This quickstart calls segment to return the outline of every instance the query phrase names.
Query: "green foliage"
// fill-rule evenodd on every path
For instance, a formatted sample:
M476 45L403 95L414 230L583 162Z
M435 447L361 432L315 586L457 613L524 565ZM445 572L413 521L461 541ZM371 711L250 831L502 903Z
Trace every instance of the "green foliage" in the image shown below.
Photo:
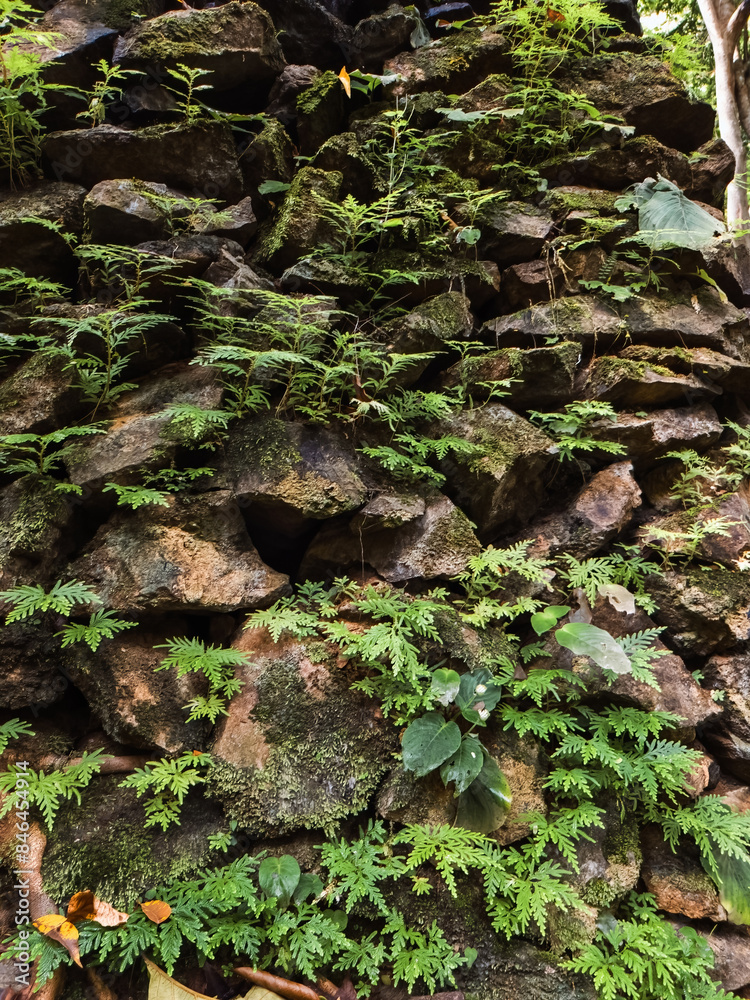
M227 715L227 703L241 689L245 682L235 677L235 670L248 664L249 656L234 649L225 649L211 645L207 646L200 639L179 637L155 648L169 649L169 654L155 670L159 671L176 667L178 678L194 672L202 674L208 679L209 688L207 696L198 696L183 707L190 710L188 722L206 717L213 725L220 715Z
M171 84L164 84L165 88L177 96L177 111L182 115L185 124L192 124L204 115L208 110L195 96L197 91L211 89L210 84L197 82L203 78L212 76L212 72L178 63L176 68L169 70L169 75L175 83Z
M41 119L49 104L50 95L61 87L43 80L41 57L32 49L34 45L54 47L57 36L53 33L41 31L35 23L39 15L37 8L23 0L0 0L0 153L0 170L3 176L3 182L13 188L27 183L39 176L40 144L43 129Z
M558 576L564 580L572 590L582 589L589 603L593 606L603 589L613 584L634 590L634 602L650 614L657 609L646 587L646 577L651 574L661 575L658 565L643 558L640 554L637 546L620 546L617 551L605 556L593 557L580 561L566 552L561 555L563 566L557 569Z
M610 403L598 401L582 401L566 404L562 413L543 413L533 410L529 411L529 416L532 421L538 424L555 439L558 447L558 456L561 461L572 459L575 452L602 451L609 454L620 455L626 452L625 446L620 443L594 438L588 432L593 423L603 420L616 421L617 415Z
M0 725L0 755L4 753L10 741L20 738L25 735L31 736L35 735L29 724L18 719L11 719Z
M144 486L125 486L114 483L107 483L101 492L116 492L118 506L128 506L135 511L142 506L152 505L168 507L169 504L164 493Z
M59 464L74 453L77 438L105 433L104 428L90 424L85 426L62 428L44 435L29 433L7 435L0 439L0 466L9 474L51 476L57 473Z
M200 769L211 766L212 760L208 754L195 751L189 751L176 758L149 762L142 768L136 768L119 786L134 788L139 798L147 793L151 797L143 804L146 816L145 827L158 826L165 830L174 823L179 825L180 808L190 788L205 783L206 778Z
M98 595L85 584L75 580L64 583L58 580L47 593L41 585L19 585L6 591L0 592L0 600L12 606L12 610L6 614L6 624L25 619L39 613L53 612L67 616L75 606L80 604L101 603Z
M87 108L75 116L88 121L91 127L96 127L104 122L108 104L120 96L122 90L122 86L126 81L128 76L137 76L139 71L124 69L119 66L112 66L103 58L94 67L100 74L90 91L82 92L81 96L87 101Z
M184 444L212 450L217 446L232 417L228 411L207 409L188 403L171 403L164 412L171 418L167 433L174 436Z
M445 476L428 464L431 459L441 460L450 454L474 457L481 453L481 449L462 438L446 435L436 439L420 436L406 432L394 435L393 442L398 447L384 446L373 446L361 448L362 453L376 460L396 478L412 482L429 481L439 486L445 482Z
M101 749L91 752L84 752L79 760L63 769L46 773L42 770L38 771L12 763L6 771L0 773L0 791L6 794L0 813L0 818L12 812L19 813L22 804L38 810L45 824L50 830L63 800L75 799L80 805L82 791L90 782L93 776L99 772L102 762L110 758Z
M654 249L677 247L695 250L700 249L713 242L716 234L725 232L725 225L685 196L675 184L658 174L658 179L649 178L633 186L630 193L618 202L618 207L627 207L632 203L638 210L639 237L645 244ZM627 206L624 201L630 199Z
M563 967L573 972L591 974L598 996L604 1000L699 1000L717 1000L730 996L716 987L709 975L715 961L713 953L706 940L691 927L676 929L657 914L654 902L649 895L632 893L629 900L630 917L616 920L610 918L600 929L594 942L584 947L578 956L563 963Z
M103 639L110 639L124 630L135 627L136 623L116 618L116 612L110 610L97 610L91 614L88 624L68 622L56 636L62 636L61 646L64 648L78 642L85 642L93 652L96 652Z

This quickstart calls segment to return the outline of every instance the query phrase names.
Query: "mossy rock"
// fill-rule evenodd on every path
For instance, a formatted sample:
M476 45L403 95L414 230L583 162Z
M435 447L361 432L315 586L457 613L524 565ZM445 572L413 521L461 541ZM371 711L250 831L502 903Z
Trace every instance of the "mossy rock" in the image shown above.
M222 814L215 805L201 798L200 792L192 791L181 809L181 824L165 831L145 828L143 806L133 790L120 788L121 776L99 776L83 791L81 805L71 800L61 807L52 830L49 834L42 869L44 891L59 905L65 905L73 893L90 888L98 897L120 909L131 909L149 888L174 878L188 878L210 863L221 863L221 858L209 848L207 838L222 827Z
M334 653L320 643L286 639L273 643L265 629L243 631L234 645L252 656L252 665L239 671L247 686L230 703L228 716L218 729L212 752L216 762L209 779L209 791L223 802L227 814L252 836L284 835L300 829L334 829L339 822L366 809L398 747L397 730L379 718L376 703L349 689L353 677L337 668Z
M328 172L310 167L303 167L295 177L275 217L267 222L260 231L254 258L256 262L275 272L282 272L323 243L330 231L330 224L325 221L323 215L322 200L333 201L337 199L343 179L342 174L336 171Z

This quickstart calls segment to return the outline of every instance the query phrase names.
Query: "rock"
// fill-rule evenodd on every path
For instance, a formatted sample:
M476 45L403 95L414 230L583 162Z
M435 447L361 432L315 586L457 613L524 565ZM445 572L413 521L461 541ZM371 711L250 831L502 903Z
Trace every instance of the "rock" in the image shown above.
M46 623L15 622L4 626L0 638L0 710L13 712L30 707L36 711L56 703L68 686L67 679L58 671L59 653L59 639L53 637L53 629Z
M63 802L48 840L42 867L43 882L46 890L57 903L64 905L84 882L100 899L131 912L151 887L176 879L189 879L198 871L215 862L216 854L209 846L207 837L221 828L222 818L217 806L192 790L181 807L181 825L173 825L166 832L144 828L143 798L138 799L135 790L121 788L122 775L95 776L84 792L80 804L71 798Z
M342 64L346 62L350 51L352 28L345 23L348 4L345 0L336 0L328 5L316 0L265 0L265 8L271 16L279 35L279 40L288 63L310 63L325 70L334 69L338 72Z
M587 398L610 402L616 405L646 409L687 399L691 402L704 398L713 399L722 390L711 386L698 377L690 375L677 375L662 366L653 365L646 361L637 361L618 356L605 356L593 360L588 372L584 391Z
M304 557L299 573L305 578L325 578L344 575L366 562L385 580L394 584L420 578L451 577L463 571L472 557L479 554L481 547L466 516L445 497L438 495L419 502L419 498L380 495L364 506L348 525L333 523L322 526ZM414 515L421 505L421 513Z
M262 417L245 420L235 425L227 439L220 474L246 509L251 530L272 531L288 536L297 536L318 521L348 513L363 505L367 497L367 490L360 476L357 458L351 445L334 427L329 429L318 425L309 427L272 418Z
M382 69L385 74L397 74L401 78L387 87L389 95L397 97L433 90L441 90L448 93L463 93L476 85L490 73L511 72L510 44L505 37L488 30L481 33L478 29L467 29L437 40L412 52L402 53L387 61Z
M227 814L252 837L282 835L300 829L331 828L333 824L366 808L398 746L397 731L392 725L384 724L376 703L350 689L351 679L335 663L319 641L305 643L287 636L275 644L264 629L241 631L233 646L252 657L250 665L237 671L247 685L229 702L229 715L221 722L211 751L216 763L210 775L209 793L221 801Z
M30 576L36 584L55 577L53 570L68 556L77 542L74 517L79 505L76 497L66 496L55 489L56 481L50 477L26 475L0 489L0 587L4 588L16 584L20 578L24 583Z
M638 826L633 817L622 813L618 805L612 801L605 799L597 804L604 806L605 810L601 817L602 827L590 827L586 830L591 839L578 841L576 853L579 870L569 874L568 879L580 894L584 902L599 909L609 909L615 905L616 901L635 888L638 882L642 859Z
M631 521L634 511L641 505L641 489L632 474L633 468L630 462L616 462L597 473L565 509L547 516L524 529L524 537L535 539L531 552L535 555L551 558L562 553L569 554L580 560L592 556L616 537Z
M230 128L223 123L213 121L174 126L155 125L131 131L114 125L101 125L94 128L50 133L42 139L46 173L59 181L65 179L82 184L89 189L101 181L128 177L161 183L203 198L215 198L221 202L234 204L242 197L242 183L236 150Z
M288 577L271 569L263 563L251 542L240 509L230 492L218 490L201 496L182 498L170 496L165 507L149 505L132 512L117 513L97 533L83 555L72 565L72 572L97 590L105 606L124 612L157 612L174 611L198 613L223 612L268 606L289 591Z
M535 337L551 337L579 342L589 349L608 348L622 340L625 330L634 345L707 348L744 362L750 360L747 342L746 319L741 311L728 303L723 303L713 289L703 288L694 294L660 295L644 294L620 304L590 296L574 296L532 306L524 311L491 320L484 329L496 337L498 346L525 346L536 343Z
M181 64L211 74L200 81L219 91L249 83L256 84L272 80L284 68L285 60L271 19L266 11L250 0L232 0L222 6L198 10L189 7L169 12L136 25L117 43L113 60L124 68L143 70L155 65L163 66L169 70Z
M727 991L735 991L750 985L750 941L746 929L734 928L730 926L723 925L712 928L710 932L699 931L713 951L715 960L712 976L720 987Z
M381 73L385 60L398 55L412 47L411 38L415 37L420 46L425 39L420 39L420 27L424 33L424 28L416 8L410 9L392 3L385 11L375 13L359 21L353 31L350 46L352 65L367 72Z
M713 137L715 112L709 103L691 101L685 86L674 77L667 65L656 56L623 52L577 60L571 73L560 82L561 89L583 93L600 113L616 116L635 128L637 136L653 136L664 146L690 154Z
M165 207L166 200L180 198L179 194L165 185L150 182L121 179L103 181L95 185L87 196L84 205L84 214L93 243L119 243L131 245L164 238L167 234L171 214Z
M344 104L345 96L341 81L332 71L327 71L316 78L311 86L299 94L296 101L297 127L300 148L303 154L310 156L315 155L323 143L335 136L342 130L345 114Z
M450 368L441 376L441 384L450 387L464 385L473 399L478 400L485 398L489 391L483 383L510 379L506 402L515 409L538 409L555 408L574 399L573 385L580 354L580 346L572 342L563 342L550 347L508 348L467 357Z
M306 257L298 261L283 272L280 279L281 290L286 293L298 293L331 296L341 305L350 306L359 301L363 301L367 294L368 288L363 277L342 263L322 257Z
M258 224L253 208L253 203L251 197L245 197L236 204L215 212L211 211L199 216L195 223L195 227L201 235L222 238L246 248L256 233Z
M338 172L342 174L343 180L339 195L342 199L350 195L362 203L368 203L374 200L375 186L375 167L367 154L362 148L354 132L343 132L328 139L316 150L311 163L312 167L330 172Z
M481 408L462 411L439 423L435 429L438 434L456 435L483 449L485 454L468 460L456 455L441 462L441 470L447 477L446 492L477 526L477 534L484 541L493 539L501 527L517 526L528 521L540 504L544 494L544 475L556 450L552 440L527 421L499 403L490 403Z
M82 404L80 391L74 385L74 373L62 366L59 358L49 357L41 352L33 354L0 384L0 435L27 433L46 433L70 424L85 413L88 404Z
M300 65L293 64L285 66L273 85L269 94L269 102L265 110L265 115L274 117L285 127L295 123L297 118L297 111L296 104L298 96L304 91L308 90L320 76L321 72L316 66L308 64Z
M721 692L719 704L723 709L720 725L712 732L705 734L706 742L716 754L722 769L746 782L750 776L750 674L748 670L750 658L747 653L725 656L715 655L708 660L705 667L705 683L717 693Z
M658 606L655 618L658 624L668 628L671 645L680 653L687 656L704 656L725 651L750 639L750 584L745 573L713 566L707 571L695 566L689 566L683 570L669 569L660 576L649 577L647 586Z
M684 843L680 845L679 853L675 853L663 838L660 828L648 825L642 832L643 863L641 874L648 890L654 897L658 908L670 913L679 914L695 919L705 919L713 921L726 921L726 912L719 901L719 893L713 881L702 867L697 849Z
M604 142L599 148L588 151L561 154L548 160L538 168L540 175L546 179L550 187L577 185L619 191L631 185L660 174L667 177L684 190L688 197L698 197L697 190L692 184L692 174L691 165L686 155L664 145L652 137L627 139L615 148Z
M51 7L43 19L45 30L55 30L58 23L98 24L107 26L119 32L125 30L135 22L142 18L152 18L164 13L165 0L137 0L125 5L116 0L57 0L45 1L45 6Z
M651 669L658 684L658 689L634 679L631 674L620 675L611 686L603 680L601 669L595 666L587 667L583 658L574 661L570 653L563 654L563 662L572 662L574 671L584 678L587 698L595 697L605 690L620 703L624 702L646 712L663 711L672 713L680 718L689 743L695 738L695 728L714 722L720 716L720 708L712 698L710 692L702 688L694 679L681 658L670 651L651 662ZM637 607L634 615L618 611L606 599L598 598L591 623L617 637L656 627L655 622ZM660 650L669 649L659 638L653 642L653 648ZM653 596L658 602L658 595L651 590ZM656 623L660 623L659 615L655 614Z
M394 354L446 353L446 344L452 341L465 341L470 339L474 326L474 320L467 297L458 292L446 292L422 303L411 311L386 324L381 332ZM417 381L430 365L429 359L412 364L398 379L398 384L408 386Z
M713 392L721 391L746 397L750 392L750 363L732 358L709 348L654 348L643 345L627 347L619 353L620 358L665 368L680 375L689 376L696 380L707 390Z
M391 273L385 289L393 304L403 308L411 308L436 295L459 288L468 299L473 310L477 310L495 298L500 286L500 275L497 265L491 261L475 260L463 257L447 257L423 252L402 250L395 248L381 251L373 255L370 263L374 274ZM420 274L419 279L409 276Z
M0 267L15 267L34 277L42 277L72 285L75 279L77 266L73 253L62 234L80 236L83 229L83 206L86 190L77 184L56 182L18 192L6 191L0 193ZM31 221L31 216L60 224L61 234Z
M168 410L170 404L187 403L207 409L216 408L220 405L222 390L212 370L201 366L176 365L167 368L146 380L136 389L122 396L112 410L112 419L105 434L84 438L66 461L70 481L89 490L99 489L104 483L113 481L122 485L130 485L140 480L139 470L144 467L153 470L170 465L182 441L178 428L171 426L172 418ZM195 444L189 439L186 444Z
M700 541L695 548L696 557L716 564L720 563L731 568L745 570L750 567L750 493L747 484L742 484L737 491L722 498L716 506L710 506L696 514L695 510L681 510L650 521L641 528L641 539L648 545L656 541L666 553L687 552L685 545L691 544L677 539L659 542L658 535L653 529L664 529L689 536L696 526L704 527L708 533ZM711 522L718 518L724 518L725 522L715 533L711 528Z
M294 173L294 147L282 124L274 119L269 117L260 133L247 141L246 145L240 147L239 163L243 180L243 191L253 199L253 209L258 218L264 218L269 214L270 208L268 199L258 194L258 187L263 181L270 180L286 183L291 183ZM280 194L270 196L274 201L282 199Z
M476 223L483 233L477 246L482 257L494 261L502 268L538 257L544 245L551 236L554 226L553 220L546 212L524 202L491 202L489 208L482 212Z
M722 428L715 410L711 405L704 403L693 406L657 410L642 416L629 413L619 413L614 424L610 421L594 421L586 431L593 439L619 442L626 447L628 456L638 469L650 467L669 451L687 448L702 452L713 444L721 437Z
M510 311L527 307L535 303L547 301L560 295L564 284L562 272L558 266L543 260L534 260L512 265L502 273L502 292Z
M642 29L636 3L632 0L604 0L603 6L606 13L621 23L624 32L637 36L642 36Z
M692 197L714 206L723 207L726 188L733 175L734 167L734 157L726 143L719 137L704 144L699 151L703 155L691 164L691 174L690 189Z
M253 260L275 272L280 272L292 266L325 241L325 235L331 227L323 218L320 198L335 200L342 182L342 175L338 173L329 173L304 166L296 175L274 219L269 221L261 231Z
M172 267L159 275L161 284L168 287L164 290L168 293L169 285L177 283L180 279L203 276L210 266L228 259L236 264L242 261L244 254L243 247L232 239L207 233L188 233L165 240L141 243L135 248L143 253L161 257L174 262ZM150 294L155 298L154 282L149 288Z
M147 749L155 746L170 755L200 746L205 723L186 721L186 703L207 693L207 681L200 672L186 674L179 678L177 669L158 670L168 651L157 647L171 639L191 636L188 620L174 619L158 626L138 626L123 632L112 640L104 640L94 654L82 643L69 647L64 654L64 665L72 681L83 694L108 735L126 745Z

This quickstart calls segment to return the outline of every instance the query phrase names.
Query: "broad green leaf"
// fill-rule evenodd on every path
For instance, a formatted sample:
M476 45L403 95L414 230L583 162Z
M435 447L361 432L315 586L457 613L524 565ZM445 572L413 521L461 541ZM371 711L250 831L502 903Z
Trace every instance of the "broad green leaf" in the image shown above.
M417 776L421 777L436 769L457 751L461 742L461 731L455 722L445 720L443 716L436 712L430 712L410 724L405 731L402 743L403 761L405 768L415 772Z
M461 681L459 691L455 698L456 703L460 708L463 716L471 723L484 725L491 710L495 708L502 696L502 688L487 668L481 668L475 671L461 675Z
M634 188L634 194L638 207L639 237L654 249L676 246L691 249L700 249L713 241L716 234L725 232L726 226L686 197L675 184L658 175L658 181L648 178Z
M301 875L299 882L293 894L294 901L298 903L306 901L309 898L318 896L323 892L324 888L323 882L317 875L310 873L306 873Z
M460 685L460 676L456 671L446 668L438 668L433 674L431 684L431 696L443 706L449 705L455 698L458 693Z
M721 903L727 911L729 921L735 924L750 925L750 855L743 858L733 857L717 850L714 854L714 859L718 868L721 883L719 887L719 897Z
M258 192L262 195L285 192L290 188L291 184L275 180L267 180L260 183L258 187Z
M458 825L477 832L487 834L491 833L500 827L504 821L510 808L512 797L507 780L495 761L490 757L485 757L481 771L475 780L459 797L456 821Z
M457 751L441 768L441 777L446 786L450 781L455 781L455 797L465 791L479 774L484 762L484 753L481 745L476 737L465 735Z
M558 620L566 615L571 609L567 606L550 606L541 611L532 615L530 620L532 627L537 635L541 635L550 630L556 624Z
M278 898L283 906L287 905L300 882L301 874L299 865L295 858L289 855L267 858L261 863L258 873L259 886L267 896Z
M586 655L601 667L619 674L631 673L632 666L629 658L611 635L604 630L586 623L574 622L560 627L554 634L560 645L571 650L576 655Z

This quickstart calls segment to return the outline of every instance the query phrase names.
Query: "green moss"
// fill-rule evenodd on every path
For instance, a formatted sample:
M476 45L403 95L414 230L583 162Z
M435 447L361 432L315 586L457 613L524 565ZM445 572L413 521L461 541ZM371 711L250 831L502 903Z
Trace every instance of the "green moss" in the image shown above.
M603 878L594 878L587 883L581 894L585 902L600 909L608 907L613 903L618 894L615 888L610 882Z
M365 702L343 689L344 680L333 676L323 695L309 692L299 670L313 652L321 654L321 644L305 647L305 656L300 659L300 651L265 662L258 688L258 703L251 716L266 743L262 767L238 767L219 758L209 777L209 792L223 802L227 815L252 836L282 835L298 829L334 830L341 821L366 809L389 765L396 734L387 726L381 734L365 721L372 718ZM343 685L338 691L332 685Z
M577 191L570 191L563 188L554 188L545 196L544 205L554 213L576 211L590 211L600 215L608 215L619 214L614 202L620 197L620 193L594 189L588 189Z
M276 217L259 235L255 259L262 263L271 261L277 256L284 260L283 266L302 256L318 243L321 212L320 199L335 200L344 176L338 171L327 172L311 167L304 167L295 176Z
M595 370L596 381L606 384L612 384L625 379L630 379L634 381L643 381L649 372L673 379L674 374L669 368L643 361L635 361L615 356L600 358L596 363Z
M22 478L14 486L20 493L17 497L11 516L5 522L2 529L3 543L2 548L30 555L45 551L49 544L49 530L62 521L67 511L67 507L63 496L55 490L55 481L46 477L29 475Z
M319 109L321 104L335 88L341 89L342 85L336 74L329 70L321 74L312 85L301 92L297 97L296 106L298 113L310 116L315 114Z

